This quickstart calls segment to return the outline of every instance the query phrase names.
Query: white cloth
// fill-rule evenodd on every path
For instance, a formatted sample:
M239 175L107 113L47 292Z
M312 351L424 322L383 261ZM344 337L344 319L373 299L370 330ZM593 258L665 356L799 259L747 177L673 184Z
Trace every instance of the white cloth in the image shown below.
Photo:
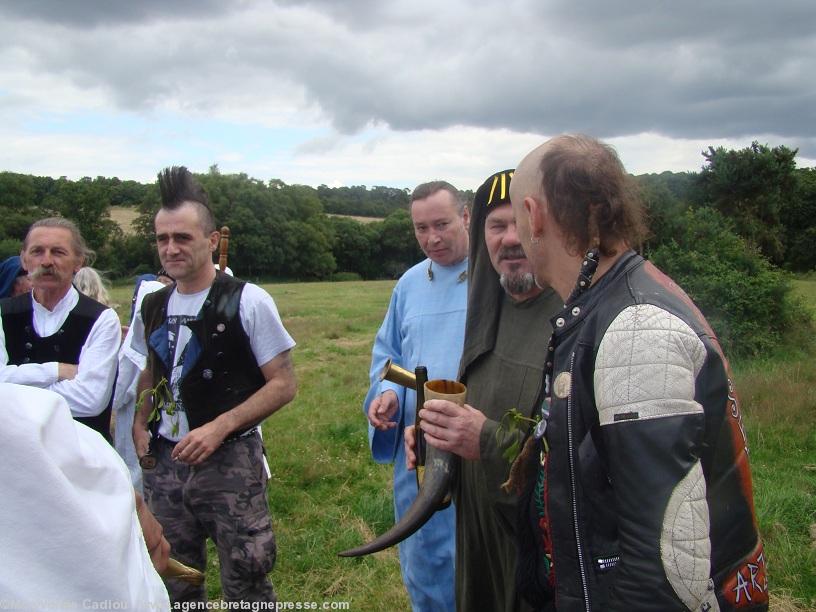
M99 415L107 406L110 399L116 370L117 356L121 340L121 329L118 317L113 309L107 308L100 315L94 324L80 353L77 375L74 379L58 381L58 363L8 365L8 354L6 350L4 329L0 324L0 382L8 382L53 390L65 398L74 417L87 417ZM65 322L71 310L77 305L79 294L73 285L51 312L35 300L31 292L34 330L40 338L55 334Z
M0 400L5 418L0 437L3 459L0 463L0 480L3 484L3 502L0 507L0 604L4 609L29 610L101 609L169 610L169 600L163 584L151 563L136 512L133 489L126 467L114 450L98 433L71 419L64 398L50 391L0 382Z
M132 428L135 412L136 397L139 375L146 365L146 357L131 348L134 336L144 338L144 324L141 318L141 304L147 294L162 289L165 285L157 281L144 281L139 286L136 297L134 316L118 353L118 372L112 406L115 424L114 435L114 446L125 462L130 472L133 485L137 491L142 492L142 473L135 450L132 434Z
M251 349L259 366L266 364L281 353L295 346L295 342L284 327L273 298L262 288L251 283L246 283L242 291L239 307L239 315L243 328L250 340ZM173 317L193 318L198 314L210 288L194 294L180 294L174 290L168 303L167 313L168 321ZM174 399L179 403L178 390L178 377L181 371L181 364L179 360L183 353L192 331L183 323L175 329L168 325L168 332L175 335L170 344L175 344L173 361L174 367L170 382L174 392ZM183 409L171 416L163 412L159 430L160 435L170 440L179 441L190 431ZM143 333L138 339L135 335L132 344L133 350L146 357L147 347Z

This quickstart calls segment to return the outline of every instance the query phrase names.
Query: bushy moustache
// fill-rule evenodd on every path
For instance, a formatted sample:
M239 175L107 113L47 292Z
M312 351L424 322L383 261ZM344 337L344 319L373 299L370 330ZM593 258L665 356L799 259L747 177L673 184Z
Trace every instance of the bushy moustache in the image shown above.
M526 255L523 250L521 246L512 247L502 248L499 253L499 261L506 259L526 259Z
M41 266L39 266L29 273L29 277L31 281L36 281L42 278L53 278L60 281L64 280L64 276L56 268Z

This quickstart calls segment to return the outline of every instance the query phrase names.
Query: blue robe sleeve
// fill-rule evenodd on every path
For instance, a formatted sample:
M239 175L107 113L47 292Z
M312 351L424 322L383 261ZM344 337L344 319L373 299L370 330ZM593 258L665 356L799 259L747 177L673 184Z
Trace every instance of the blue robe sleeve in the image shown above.
M389 381L380 381L379 376L389 358L399 365L403 365L402 344L402 335L399 324L401 318L399 312L399 284L393 291L387 312L374 341L370 373L370 387L363 404L363 413L367 415L370 404L377 396L389 389L396 393L399 407L393 419L401 425L386 431L378 431L368 423L368 435L372 458L378 463L393 463L397 450L397 445L402 443L403 420L403 407L405 399L405 388Z

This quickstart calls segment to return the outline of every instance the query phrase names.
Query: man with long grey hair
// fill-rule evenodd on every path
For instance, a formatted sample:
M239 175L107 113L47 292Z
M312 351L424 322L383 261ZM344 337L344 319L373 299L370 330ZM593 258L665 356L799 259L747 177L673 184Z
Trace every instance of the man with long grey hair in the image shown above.
M0 328L0 382L9 382L53 390L65 398L74 418L99 432L105 439L110 440L111 398L121 334L118 316L112 309L78 292L72 284L73 277L92 255L75 224L67 219L54 217L37 221L30 228L22 246L21 260L32 281L33 291L0 301L2 324Z

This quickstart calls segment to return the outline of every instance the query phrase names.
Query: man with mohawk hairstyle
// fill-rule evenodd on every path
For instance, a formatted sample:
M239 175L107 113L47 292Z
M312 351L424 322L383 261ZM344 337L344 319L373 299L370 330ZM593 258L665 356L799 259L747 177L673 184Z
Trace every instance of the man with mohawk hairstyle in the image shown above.
M276 597L268 575L275 563L276 547L266 495L268 475L259 428L261 421L292 400L297 389L289 350L296 344L284 328L273 300L264 290L216 270L211 257L220 240L208 202L208 196L185 167L171 167L158 174L162 205L155 218L157 249L163 267L176 282L145 297L141 312L146 334L133 347L147 356L147 366L140 379L139 390L150 390L133 423L134 446L143 466L145 498L161 525L177 559L203 571L206 567L206 538L212 538L218 551L223 598L228 601L274 602ZM168 590L174 603L207 602L204 586L168 580ZM159 419L148 418L155 406Z

